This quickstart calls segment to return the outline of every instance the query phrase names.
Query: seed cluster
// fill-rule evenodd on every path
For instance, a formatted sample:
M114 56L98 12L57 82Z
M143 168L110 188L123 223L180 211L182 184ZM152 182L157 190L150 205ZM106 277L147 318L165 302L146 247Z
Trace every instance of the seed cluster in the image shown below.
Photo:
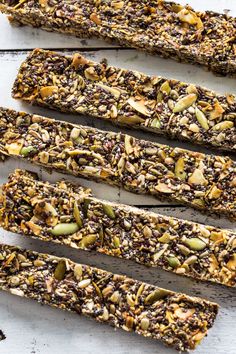
M172 2L145 0L141 1L133 0L98 0L94 1L68 0L0 0L0 10L11 15L11 21L16 23L30 25L52 31L72 34L82 38L96 37L110 41L114 41L121 45L135 48L186 62L201 64L216 72L223 74L236 73L236 62L235 58L236 50L235 34L236 22L235 18L225 15L212 12L196 12L189 6L183 6Z
M171 200L211 213L213 212L226 215L235 219L236 213L236 163L227 157L208 155L140 140L125 134L101 131L93 128L75 125L21 112L0 108L0 152L8 156L15 156L28 159L30 161L48 168L53 168L63 172L96 180L123 187L132 192L139 193L152 194L160 199Z
M151 77L135 71L126 70L110 66L105 63L97 63L90 61L79 54L73 56L64 56L54 52L35 49L22 65L17 76L13 89L13 97L65 112L84 114L104 119L116 124L149 131L175 138L226 150L236 151L236 100L234 95L219 95L207 89L175 80L168 80L162 77Z
M54 307L76 312L92 318L100 322L104 322L127 331L133 331L144 336L162 340L165 344L182 351L195 348L213 324L218 310L217 304L182 294L173 292L119 275L85 265L77 264L69 260L45 254L22 250L16 247L5 245L0 245L0 289L8 291L15 295L34 299L43 304L48 304Z
M88 195L88 191L63 181L55 185L40 181L24 171L16 170L9 178L9 182L3 185L0 207L0 225L10 231L38 238L42 240L63 244L75 248L90 250L95 250L101 253L126 259L130 259L142 264L150 266L158 266L166 270L198 279L211 281L234 287L236 283L236 234L227 230L223 230L149 212L142 210L97 199Z

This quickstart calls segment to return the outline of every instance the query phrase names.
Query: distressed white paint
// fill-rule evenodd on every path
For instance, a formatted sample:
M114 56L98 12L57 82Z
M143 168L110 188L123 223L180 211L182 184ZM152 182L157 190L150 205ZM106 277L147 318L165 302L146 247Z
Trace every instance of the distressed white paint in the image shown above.
M28 354L64 354L65 352L85 354L91 353L116 354L123 354L160 353L167 354L174 353L172 349L164 348L160 343L121 331L116 331L108 326L98 324L82 317L39 305L34 302L22 299L0 292L0 329L4 330L8 338L0 343L0 354L7 354L23 353ZM84 51L89 48L84 54L95 60L100 60L104 57L108 58L109 63L118 66L142 71L149 74L157 74L203 85L222 93L229 92L236 93L235 79L217 77L201 68L196 66L181 64L151 56L132 50L115 50L103 42L94 40L83 41L69 36L59 35L25 27L19 28L12 28L8 23L5 16L0 15L0 81L0 106L4 106L40 114L109 130L119 130L107 123L86 117L71 116L26 105L12 99L10 95L12 84L18 68L27 53L19 50L28 49L36 47L53 48L76 48ZM188 294L200 296L218 302L221 306L220 314L213 329L209 332L209 336L195 352L197 354L234 354L236 350L235 325L236 321L236 306L235 291L215 285L202 283L156 269L147 268L129 261L124 261L106 256L74 250L29 239L0 230L0 242L15 244L42 252L46 252L69 257L77 261L94 265L118 273L126 274L135 278ZM79 183L92 187L96 196L120 202L138 205L152 206L154 211L165 214L227 228L235 229L235 224L224 218L214 218L183 207L162 207L162 203L151 197L135 195L118 189L88 181L77 179ZM27 168L38 172L42 178L53 181L65 176L54 172L50 175L45 171L21 161L8 160L5 164L1 164L0 183L5 182L9 173L15 168ZM188 2L199 10L210 9L215 6L214 10L219 12L230 8L231 14L236 15L236 4L234 0L215 1L193 0ZM209 152L203 148L199 148L187 144L172 142L148 134L137 132L131 132L135 136L173 145ZM68 175L68 179L76 179Z

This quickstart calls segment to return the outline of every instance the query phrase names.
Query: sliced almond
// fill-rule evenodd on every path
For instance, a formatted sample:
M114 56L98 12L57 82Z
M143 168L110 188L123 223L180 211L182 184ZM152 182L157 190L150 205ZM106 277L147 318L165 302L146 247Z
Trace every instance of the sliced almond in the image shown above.
M20 153L24 143L23 139L19 139L19 140L9 144L6 144L5 147L9 154L12 155L20 155Z
M182 112L184 110L188 108L196 101L197 97L197 95L195 94L190 94L180 99L176 104L173 110L174 113Z
M227 94L226 97L226 99L228 103L228 104L232 105L230 104L235 104L236 100L236 97L235 96L231 94Z
M213 109L210 113L210 120L213 120L218 118L221 117L224 112L224 109L223 108L217 100L215 104L214 103L214 107Z
M197 94L198 92L196 86L192 84L191 84L187 87L186 92L189 94Z
M94 22L95 24L100 25L101 24L101 20L99 16L95 13L92 13L90 16L90 20Z
M85 69L84 72L85 77L90 80L95 81L99 80L99 77L97 73L96 72L94 67L89 67Z
M118 88L111 87L100 83L97 83L97 86L101 87L103 89L108 92L109 92L117 99L119 99L121 92Z
M84 65L89 63L89 62L85 57L84 58L81 54L77 53L73 55L72 64L71 64L75 69L79 69L77 68L81 65L84 66Z
M46 87L42 87L40 90L40 94L43 99L53 95L54 94L58 92L58 87L56 86L44 86Z
M195 309L188 309L180 308L180 307L176 309L175 312L174 312L177 317L182 320L186 320L190 317L195 313Z
M155 188L157 191L164 193L169 194L173 193L173 190L166 185L166 184L159 182Z
M230 257L229 262L228 260L226 267L227 265L227 268L233 271L236 270L236 253L235 253Z
M111 7L112 7L116 10L122 9L124 5L124 1L111 1Z
M195 170L189 178L188 181L190 184L203 185L207 185L208 183L208 182L205 178L202 171L199 169L195 169Z
M131 107L140 113L148 117L150 117L152 114L149 110L146 105L147 102L143 99L137 100L133 97L130 97L127 102Z
M203 24L200 18L201 17L198 17L196 13L185 8L182 9L182 10L177 13L177 17L181 20L180 21L187 23L191 25L196 25L198 29L202 29L203 28Z
M215 186L213 186L210 190L209 195L208 193L208 198L211 199L215 199L219 198L223 191L218 188Z

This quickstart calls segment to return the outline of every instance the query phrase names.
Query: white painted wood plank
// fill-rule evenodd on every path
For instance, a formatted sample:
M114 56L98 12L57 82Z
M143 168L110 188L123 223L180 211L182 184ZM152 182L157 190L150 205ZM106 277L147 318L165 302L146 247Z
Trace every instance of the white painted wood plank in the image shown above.
M145 339L141 337L121 331L115 331L107 326L97 324L93 321L44 306L0 292L0 328L4 331L8 338L0 343L0 353L7 354L23 353L28 354L63 354L68 351L73 354L106 353L121 354L160 353L165 354L176 353L172 350L165 348L155 341ZM202 283L153 268L147 268L130 261L125 261L102 255L74 250L29 239L0 230L0 242L15 244L42 252L46 252L69 257L76 261L93 265L118 273L122 273L160 286L194 295L201 296L217 302L221 305L220 313L215 325L201 345L194 353L198 354L234 354L236 350L235 326L236 318L236 303L235 290L229 289L211 284ZM217 77L195 66L181 64L151 56L132 50L103 50L86 54L95 60L99 60L105 57L109 58L109 63L126 68L135 69L151 74L158 74L200 84L209 87L222 93L229 92L236 93L235 83L233 79ZM16 49L40 47L49 48L79 48L108 47L106 43L95 41L82 42L78 39L68 36L63 36L25 27L21 28L10 28L4 16L0 16L0 50L7 49ZM6 53L0 53L0 105L29 111L84 124L92 125L98 128L115 130L119 129L93 119L84 117L70 116L35 107L31 107L11 99L10 94L12 84L18 68L26 53ZM150 197L138 196L110 187L80 179L76 180L95 189L96 196L131 204L142 205L161 205L158 201ZM153 208L156 212L214 225L235 229L235 223L231 223L226 219L208 217L187 208ZM55 181L63 176L56 173L50 175L36 167L19 161L10 160L1 166L0 183L6 182L7 174L17 167L29 168L39 172L44 179ZM234 0L211 1L191 0L189 3L198 9L210 9L214 3L216 12L231 8L231 14L236 15L236 4ZM190 145L173 142L168 142L152 135L135 132L136 136L197 150L208 151Z
M106 43L103 41L94 39L84 40L79 39L72 36L46 32L39 29L35 29L26 27L14 27L10 26L5 15L0 15L0 49L6 50L7 49L23 49L39 47L48 48L98 48L111 47L111 45ZM202 11L207 10L214 10L223 13L224 10L229 9L232 16L236 16L236 11L235 0L228 0L213 2L214 1L196 0L188 0L188 2L194 9ZM186 4L186 0L179 0L177 3Z

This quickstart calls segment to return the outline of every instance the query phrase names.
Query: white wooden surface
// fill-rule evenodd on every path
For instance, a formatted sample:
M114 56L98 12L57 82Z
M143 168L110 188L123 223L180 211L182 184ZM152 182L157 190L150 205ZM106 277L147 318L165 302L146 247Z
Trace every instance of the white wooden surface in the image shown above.
M136 335L115 330L105 325L101 325L80 316L42 306L32 301L15 297L6 293L0 292L0 327L8 338L0 343L0 354L63 354L67 352L74 354L87 354L91 353L104 354L138 354L145 353L150 354L157 353L170 354L176 351L164 347L158 342L146 339ZM235 79L217 77L201 68L194 66L176 63L172 61L150 56L130 49L121 49L98 40L82 40L68 36L59 35L25 27L19 28L11 28L4 15L0 15L0 105L45 115L109 130L119 130L107 123L86 117L70 116L39 108L26 105L11 98L11 88L17 69L29 50L36 47L59 49L68 52L79 50L96 61L106 57L109 63L122 67L139 70L149 74L157 74L203 85L211 88L221 93L230 92L236 94ZM219 303L221 307L217 321L207 337L194 353L199 354L236 354L236 348L235 324L236 320L236 307L235 290L211 284L202 283L152 268L147 268L130 261L123 261L106 256L74 250L29 239L0 230L0 242L11 244L15 244L42 252L54 253L59 256L67 256L76 261L87 263L118 273L126 274L135 278L188 294L200 296ZM226 219L209 217L187 208L172 205L168 207L151 197L139 196L114 188L80 179L76 180L92 188L96 196L126 203L148 207L156 212L236 230L235 223L230 222ZM9 173L18 167L30 169L39 172L41 177L50 181L54 181L64 176L56 173L50 175L36 167L19 161L10 160L0 166L0 183L5 182ZM211 9L220 12L231 9L230 14L236 16L236 0L207 1L203 0L191 0L189 4L200 10ZM133 132L135 136L173 145L210 152L187 144L172 142L151 135L138 132Z

